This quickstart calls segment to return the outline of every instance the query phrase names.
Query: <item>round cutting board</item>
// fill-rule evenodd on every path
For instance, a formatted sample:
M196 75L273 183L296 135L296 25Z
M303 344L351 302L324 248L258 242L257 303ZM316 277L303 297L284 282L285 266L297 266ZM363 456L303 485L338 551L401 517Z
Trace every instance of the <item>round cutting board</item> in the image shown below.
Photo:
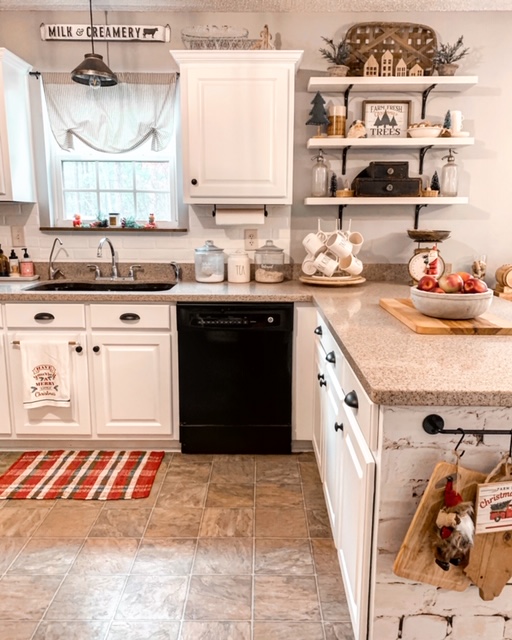
M355 285L364 283L366 279L360 276L344 276L338 277L316 276L303 276L303 275L298 278L302 283L324 286L337 286L335 287Z

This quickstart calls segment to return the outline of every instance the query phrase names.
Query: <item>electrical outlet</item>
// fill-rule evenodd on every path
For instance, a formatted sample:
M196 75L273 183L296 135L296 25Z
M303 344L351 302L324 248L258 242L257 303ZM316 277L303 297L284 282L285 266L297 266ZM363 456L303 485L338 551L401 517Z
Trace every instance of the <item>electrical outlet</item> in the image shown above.
M23 226L11 226L11 231L12 247L25 247L25 239L24 230Z
M244 232L245 250L255 250L257 247L257 241L258 233L256 229L245 229Z

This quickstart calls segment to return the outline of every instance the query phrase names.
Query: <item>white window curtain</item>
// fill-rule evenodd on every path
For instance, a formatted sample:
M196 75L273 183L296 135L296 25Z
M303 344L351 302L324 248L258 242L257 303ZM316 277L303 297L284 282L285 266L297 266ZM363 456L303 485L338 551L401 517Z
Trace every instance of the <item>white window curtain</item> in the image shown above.
M69 73L42 73L43 83L50 125L59 146L65 150L73 150L74 137L97 151L109 153L122 153L131 151L150 138L152 150L159 151L165 149L171 140L174 124L174 114L177 74L119 73L117 86L95 89L73 82Z

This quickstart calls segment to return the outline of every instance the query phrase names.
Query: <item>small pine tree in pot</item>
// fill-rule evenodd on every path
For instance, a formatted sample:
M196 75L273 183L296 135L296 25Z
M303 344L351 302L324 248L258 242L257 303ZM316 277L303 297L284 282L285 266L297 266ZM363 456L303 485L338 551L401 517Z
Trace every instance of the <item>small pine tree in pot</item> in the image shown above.
M456 63L468 54L469 48L463 46L463 36L461 35L453 45L448 43L440 45L438 49L435 50L432 60L434 65L437 70L439 75L446 75L444 76L454 75L459 66Z
M326 38L322 36L322 40L327 44L327 48L318 49L323 57L334 65L327 68L329 75L346 76L350 68L346 64L351 54L351 49L346 36L336 44L333 39Z

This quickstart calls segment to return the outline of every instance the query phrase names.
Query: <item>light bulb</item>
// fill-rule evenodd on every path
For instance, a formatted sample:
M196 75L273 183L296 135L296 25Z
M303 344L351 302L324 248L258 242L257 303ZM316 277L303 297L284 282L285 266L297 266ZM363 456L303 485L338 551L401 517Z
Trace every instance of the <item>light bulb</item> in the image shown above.
M96 90L100 88L101 86L101 81L99 76L92 75L89 79L89 85L92 89Z

